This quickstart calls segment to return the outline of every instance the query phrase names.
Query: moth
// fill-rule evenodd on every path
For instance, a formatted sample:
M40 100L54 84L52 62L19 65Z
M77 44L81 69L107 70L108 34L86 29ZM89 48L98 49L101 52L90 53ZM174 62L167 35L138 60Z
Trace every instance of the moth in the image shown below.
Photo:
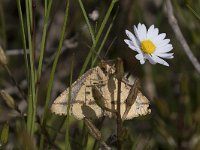
M84 118L97 119L103 116L111 117L115 117L116 114L111 111L116 111L117 107L118 80L115 75L116 73L116 68L115 64L110 64L104 61L102 61L99 65L89 70L85 73L77 80L71 85L70 113L69 115L71 115L80 120ZM127 107L127 102L128 96L130 100L130 96L133 85L129 84L129 80L123 77L121 81L120 104L121 111L120 114L124 120L132 119L132 118L140 116L145 115L151 112L149 108L150 103L148 99L139 91L138 91L133 104L130 106L128 111L126 111ZM51 111L56 114L61 115L68 115L67 112L68 104L69 88L64 91L56 98L51 107ZM99 97L104 98L100 102L102 106L101 107L95 93L99 93Z

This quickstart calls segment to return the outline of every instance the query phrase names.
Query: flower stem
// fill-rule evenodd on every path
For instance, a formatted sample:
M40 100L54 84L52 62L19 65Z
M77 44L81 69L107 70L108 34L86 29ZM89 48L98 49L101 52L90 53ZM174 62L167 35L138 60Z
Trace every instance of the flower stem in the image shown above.
M68 17L70 0L68 0L67 3L65 12L64 21L62 28L60 42L59 40L59 45L57 51L56 56L53 63L52 69L50 74L50 78L49 80L47 92L45 105L44 114L42 120L42 126L45 127L46 125L48 109L49 109L49 105L51 93L52 88L53 84L54 77L56 69L60 54L63 43L67 25ZM40 141L40 149L43 149L44 139L43 134Z

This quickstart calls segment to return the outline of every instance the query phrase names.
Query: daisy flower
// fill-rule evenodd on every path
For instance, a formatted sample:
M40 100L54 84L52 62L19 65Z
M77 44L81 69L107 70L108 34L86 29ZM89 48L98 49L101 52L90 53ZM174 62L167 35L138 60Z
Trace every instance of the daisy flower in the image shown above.
M173 48L173 47L170 43L169 45L170 39L165 39L166 35L167 34L163 33L159 34L159 32L158 28L155 28L152 24L148 30L144 24L139 23L137 27L135 25L134 28L134 33L133 35L130 31L126 30L126 35L127 35L129 39L126 39L124 40L127 45L133 50L137 52L138 54L135 56L137 60L139 60L141 64L144 64L146 60L150 60L148 61L152 64L154 64L158 63L166 66L170 66L169 65L165 60L162 59L172 59L173 57L173 53L169 53Z

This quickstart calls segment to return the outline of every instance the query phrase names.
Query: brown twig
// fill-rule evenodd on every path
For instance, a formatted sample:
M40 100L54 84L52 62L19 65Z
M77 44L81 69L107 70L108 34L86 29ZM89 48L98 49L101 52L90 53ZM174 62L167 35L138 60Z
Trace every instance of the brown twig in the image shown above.
M123 63L121 59L119 58L117 58L116 65L116 77L118 81L117 94L117 113L118 111L117 116L117 150L121 150L122 148L121 134L122 130L122 125L121 110L121 86L122 80L124 73Z
M136 100L139 90L139 81L136 77L134 84L131 88L129 92L128 96L126 100L126 108L124 113L122 117L123 122L126 118L132 106Z
M121 81L122 80L118 79L118 86L117 101L117 113L118 111L117 116L117 150L121 150L121 146L122 147L120 138L121 134L122 125L121 112L120 114L121 110L120 108L121 104L120 106L121 92Z
M169 24L170 24L175 34L177 39L180 43L183 48L183 49L191 62L197 71L200 73L200 65L197 59L193 54L191 50L182 33L178 24L177 20L174 15L171 0L165 0L165 4L167 9L166 13L168 17Z

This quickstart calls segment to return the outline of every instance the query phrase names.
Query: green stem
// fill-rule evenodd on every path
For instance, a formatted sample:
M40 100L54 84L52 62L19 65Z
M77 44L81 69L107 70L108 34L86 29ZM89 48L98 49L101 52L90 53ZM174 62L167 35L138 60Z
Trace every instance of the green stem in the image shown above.
M33 59L34 69L35 67L35 61L36 57L35 59L36 55L36 17L35 19L36 15L36 0L31 0L31 2L29 2L33 5L31 5L32 9L32 29L31 27L32 31L31 29L32 33L31 31L32 35L31 33L32 39L32 47L33 55Z
M47 0L45 0L45 11L44 24L42 38L40 48L40 52L39 63L38 68L38 72L37 76L38 74L37 80L38 78L37 84L38 82L36 89L37 87L36 93L37 98L38 96L39 85L42 71L42 67L44 55L45 46L46 42L46 38L48 25L49 16L51 11L52 1L53 0L49 0L51 1L49 3L47 8ZM42 134L40 141L41 139L41 141L44 141L44 137ZM40 146L40 149L44 148L43 147L43 142L42 143ZM42 127L46 128L43 126L42 126Z
M50 78L47 91L46 101L44 114L43 119L44 119L43 121L47 120L46 119L46 115L48 110L50 97L51 96L51 92L53 83L53 79L54 79L55 72L59 58L60 54L64 39L64 36L66 31L66 27L68 16L69 4L69 0L68 0L65 14L63 27L62 29L62 33L58 48L55 59L53 63L52 69L51 71Z
M110 5L103 21L101 25L99 30L98 31L97 35L95 39L95 41L92 46L92 47L89 52L84 63L80 73L79 76L80 76L84 73L91 58L92 54L96 47L102 33L104 29L109 17L112 10L115 4L118 0L112 0L111 4Z
M29 57L30 63L30 82L31 80L30 84L30 88L28 104L28 115L27 128L31 135L32 135L34 131L35 121L34 111L36 111L35 102L35 75L33 59L32 43L31 34L31 27L30 16L30 12L29 5L30 1L26 0L25 2L26 8L26 17L27 25L28 37L28 41L30 53ZM32 15L32 12L31 13Z
M45 127L47 118L47 114L48 112L50 99L52 87L53 86L53 82L56 69L60 54L64 39L64 34L65 36L67 22L68 18L69 6L69 1L71 0L68 0L67 3L64 19L63 27L62 28L61 37L59 43L58 49L53 63L52 69L50 74L50 78L49 80L47 92L45 105L44 114L42 120L42 126ZM44 138L41 138L40 143L40 148L43 148Z
M111 30L115 19L117 15L118 10L115 14L115 16L113 18L112 22L109 26L103 39L103 41L102 41L100 46L98 50L97 49L97 54L95 56L93 61L92 62L92 67L93 67L97 59L97 58L99 55L106 41Z
M47 5L47 0L44 0L44 16L48 15L47 14L47 10L48 8L47 7L48 3Z
M39 59L38 72L38 80L40 80L42 70L42 66L44 54L45 46L46 42L46 38L48 25L48 21L51 9L52 4L52 0L50 0L49 5L48 3L47 14L45 15L44 24L44 25L42 37L40 49L40 55Z
M32 0L27 0L28 2L29 16L30 26L32 30L32 23L33 19L32 10Z
M22 13L21 4L20 0L17 0L17 5L19 16L21 29L22 35L23 48L24 52L24 58L26 69L26 73L27 81L29 82L29 67L27 55L27 51L26 40L25 31L23 19ZM29 83L27 84L29 85Z
M7 43L6 45L7 41L6 30L6 26L4 14L3 3L3 1L0 1L0 21L2 24L2 29L3 43L3 48L6 48Z
M95 43L95 39L93 30L90 23L88 18L87 15L87 14L83 5L82 0L78 0L80 6L83 14L88 27L90 34L91 35L93 44Z
M70 75L70 80L69 93L68 98L67 113L66 125L66 129L65 144L65 149L68 150L70 149L69 134L69 119L70 107L71 93L72 78L73 76L74 63L74 59L73 58L75 57L72 57L72 61Z
M190 11L194 14L196 18L200 20L200 15L188 4L186 4L186 5Z

